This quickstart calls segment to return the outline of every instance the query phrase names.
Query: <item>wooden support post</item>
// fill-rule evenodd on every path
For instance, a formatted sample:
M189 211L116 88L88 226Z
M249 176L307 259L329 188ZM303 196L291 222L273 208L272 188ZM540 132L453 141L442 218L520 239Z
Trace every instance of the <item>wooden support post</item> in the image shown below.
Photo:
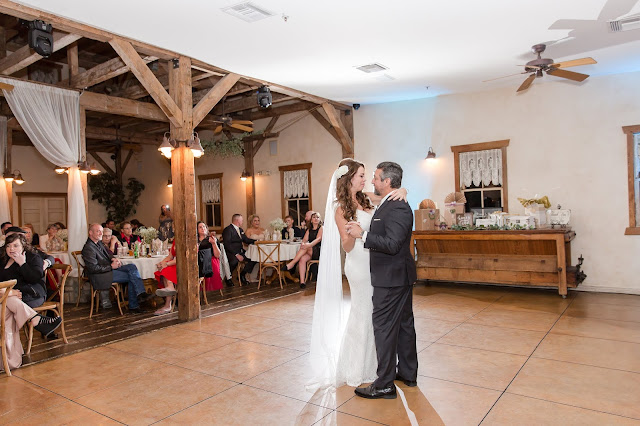
M254 142L252 141L244 142L245 171L250 175L245 182L246 192L246 198L247 218L251 215L256 213L255 185L254 166Z
M343 158L355 158L354 152L355 150L354 129L353 122L353 110L344 111L346 110L340 110L340 116L346 130L351 140L351 152L347 152L343 147Z
M67 59L69 70L69 76L68 80L70 85L72 80L78 75L79 71L78 48L78 44L79 43L75 42L67 47Z
M200 316L196 223L195 182L194 159L192 151L181 142L179 147L172 152L171 165L173 188L173 212L175 234L178 284L179 319L183 321L197 320ZM171 138L178 141L185 141L191 138L193 131L193 117L191 75L191 60L186 57L180 57L177 68L169 61L169 92L174 102L181 111L178 115L181 120L178 126L173 119L170 128Z

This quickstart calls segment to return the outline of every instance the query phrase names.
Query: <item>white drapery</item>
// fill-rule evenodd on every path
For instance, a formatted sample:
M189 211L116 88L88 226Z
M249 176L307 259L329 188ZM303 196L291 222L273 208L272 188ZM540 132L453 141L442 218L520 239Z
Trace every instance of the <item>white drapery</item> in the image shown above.
M309 192L308 169L298 169L300 170L285 171L283 175L284 185L284 198L296 198L308 196Z
M215 178L211 179L202 180L201 184L202 198L203 203L216 203L220 201L220 178Z
M85 205L80 173L77 165L80 160L80 113L79 92L67 90L16 80L0 78L0 81L14 86L13 91L2 90L15 117L37 150L49 161L55 165L69 167L68 184L68 235L70 251L81 250L87 238L87 226Z
M5 158L7 150L7 117L0 116L0 179L5 170ZM3 180L0 184L0 223L2 223L10 221L10 217L9 201L6 186L7 185Z
M463 152L459 154L460 176L460 185L464 188L470 187L472 184L479 187L482 182L485 186L492 185L502 185L502 152L499 148L490 150Z

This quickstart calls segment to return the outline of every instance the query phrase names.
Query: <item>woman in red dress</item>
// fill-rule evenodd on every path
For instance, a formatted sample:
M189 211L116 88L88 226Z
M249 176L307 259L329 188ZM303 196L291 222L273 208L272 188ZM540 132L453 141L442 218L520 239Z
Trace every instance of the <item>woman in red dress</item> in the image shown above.
M171 312L172 297L177 293L175 286L177 282L177 276L175 252L175 241L174 239L169 255L156 265L158 271L154 272L155 277L158 282L158 289L156 293L157 296L165 298L165 305L153 313L156 315L163 315Z
M220 290L222 287L222 279L220 273L220 250L215 233L210 235L207 225L200 220L197 225L199 250L210 248L212 251L212 266L213 274L211 277L205 278L205 291L211 291Z

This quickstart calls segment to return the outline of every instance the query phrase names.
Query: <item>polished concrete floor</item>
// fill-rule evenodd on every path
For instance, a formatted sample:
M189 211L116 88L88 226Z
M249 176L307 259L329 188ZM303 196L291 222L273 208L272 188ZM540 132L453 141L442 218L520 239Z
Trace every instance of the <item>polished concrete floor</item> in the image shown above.
M137 424L168 423L178 424L351 425L369 424L524 425L603 425L640 423L640 296L573 292L567 300L550 291L493 287L418 284L413 291L419 356L419 386L411 389L397 382L399 394L396 400L364 400L353 396L353 388L345 386L332 393L306 392L305 387L314 296L312 290L170 327L89 350L14 370L14 377L0 376L0 423L45 424Z

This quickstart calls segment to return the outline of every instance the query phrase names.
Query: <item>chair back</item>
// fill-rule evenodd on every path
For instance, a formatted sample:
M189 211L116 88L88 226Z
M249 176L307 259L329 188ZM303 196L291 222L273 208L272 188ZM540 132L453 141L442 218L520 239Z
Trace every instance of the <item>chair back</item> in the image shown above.
M84 272L85 265L84 264L82 258L82 252L80 251L72 251L71 253L77 265L78 269L78 276L81 280L82 278L86 279L87 278Z
M54 264L49 268L47 270L47 274L49 278L50 282L54 283L56 289L49 297L46 301L51 301L58 294L61 306L64 302L64 289L66 282L68 276L72 270L72 266L65 264ZM62 273L62 275L58 281L56 274L52 270L60 270Z
M270 264L275 265L279 264L280 260L280 242L266 241L258 241L254 243L258 250L260 263L264 265Z
M0 325L0 340L1 352L3 363L3 367L7 376L11 376L11 374L8 362L6 343L6 308L7 302L10 292L17 282L18 281L14 279L8 281L0 282L0 289L4 289L4 292L0 298L1 305L0 312L0 318L1 316Z

